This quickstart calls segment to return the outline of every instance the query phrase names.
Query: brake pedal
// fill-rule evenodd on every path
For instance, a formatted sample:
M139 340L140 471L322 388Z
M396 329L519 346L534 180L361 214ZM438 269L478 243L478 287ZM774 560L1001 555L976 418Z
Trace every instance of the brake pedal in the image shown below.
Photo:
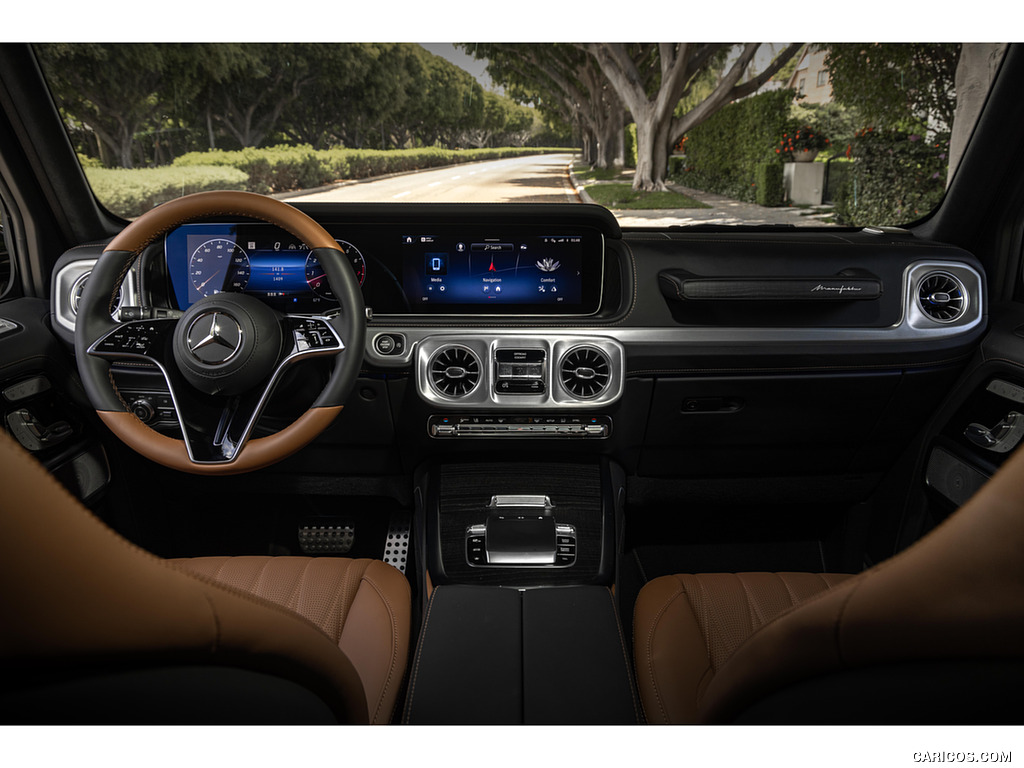
M306 555L345 555L353 548L355 530L353 525L345 521L334 520L329 518L312 520L298 528L298 541L302 552Z

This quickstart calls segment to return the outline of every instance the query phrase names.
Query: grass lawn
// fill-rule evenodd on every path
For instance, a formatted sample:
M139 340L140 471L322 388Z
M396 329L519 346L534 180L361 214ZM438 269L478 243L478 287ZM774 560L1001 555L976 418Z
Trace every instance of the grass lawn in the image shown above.
M621 184L596 184L585 187L586 191L596 203L611 209L646 209L707 208L711 207L685 195L670 191L658 192L645 192L633 190L630 183Z
M632 177L633 171L629 169L624 169L620 167L615 167L607 169L601 169L591 168L588 164L582 163L578 163L573 166L573 173L581 182L590 181L605 181L622 180Z

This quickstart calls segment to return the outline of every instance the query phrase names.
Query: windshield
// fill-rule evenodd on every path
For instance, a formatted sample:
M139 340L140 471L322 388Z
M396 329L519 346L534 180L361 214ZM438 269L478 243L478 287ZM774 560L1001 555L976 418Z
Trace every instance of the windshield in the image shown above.
M592 202L611 208L623 226L668 226L706 223L814 226L902 225L924 217L938 205L978 112L959 103L955 84L968 59L961 44L615 44L275 44L88 44L41 44L35 48L87 177L102 205L128 219L176 196L211 189L248 190L298 202Z

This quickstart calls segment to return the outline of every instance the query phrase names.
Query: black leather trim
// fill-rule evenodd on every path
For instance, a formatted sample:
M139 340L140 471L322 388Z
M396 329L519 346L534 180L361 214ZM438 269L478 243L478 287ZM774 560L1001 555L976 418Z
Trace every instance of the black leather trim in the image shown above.
M524 707L526 724L635 724L642 721L623 639L611 594L607 588L582 586L558 589L539 589L523 593Z
M76 320L75 349L76 358L85 389L95 408L102 411L124 411L125 407L117 396L108 379L109 362L88 354L87 350L97 340L118 326L111 318L113 298L136 257L135 253L123 251L106 251L100 257L93 268L90 278L86 283Z
M403 722L410 724L449 724L472 725L518 724L523 722L522 675L522 647L520 594L517 590L495 587L444 586L436 588L428 605L416 655L413 661Z
M311 251L323 267L333 291L342 308L340 314L331 320L340 334L346 349L337 355L333 373L325 388L312 407L328 407L343 406L360 372L364 355L366 330L366 314L364 301L359 284L340 250L328 248L318 248Z
M518 590L513 588L454 585L435 588L428 607L411 675L404 720L408 724L626 724L642 722L621 630L610 591L606 587L588 586Z

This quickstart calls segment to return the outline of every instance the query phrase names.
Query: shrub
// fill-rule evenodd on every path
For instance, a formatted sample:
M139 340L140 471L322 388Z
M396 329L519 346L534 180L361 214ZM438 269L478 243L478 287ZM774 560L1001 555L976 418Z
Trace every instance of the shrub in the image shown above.
M673 176L674 180L693 188L714 192L748 202L755 202L758 186L756 175L761 164L779 162L779 157L774 151L779 138L790 126L789 108L794 95L792 89L780 89L744 99L723 108L687 134L686 147L686 168Z
M248 176L237 168L206 166L174 167L167 166L156 168L128 169L111 169L88 167L83 169L98 200L112 212L126 218L135 218L157 205L185 194L213 190L244 190L248 182Z
M782 164L773 162L758 163L755 174L755 202L759 205L773 207L785 205L785 195Z
M927 215L940 203L945 191L945 179L948 168L948 135L928 140L921 135L898 131L879 131L868 129L859 133L852 146L852 156L855 160L845 182L837 194L835 202L835 214L838 222L855 226L880 225L903 225Z

